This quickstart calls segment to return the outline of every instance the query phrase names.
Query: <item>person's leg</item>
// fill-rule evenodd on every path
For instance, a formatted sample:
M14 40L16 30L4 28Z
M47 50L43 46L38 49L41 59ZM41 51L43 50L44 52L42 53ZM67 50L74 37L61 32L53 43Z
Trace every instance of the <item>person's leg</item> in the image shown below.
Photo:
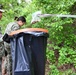
M12 75L12 59L10 54L8 54L7 57L7 75Z
M1 67L2 59L0 57L0 75L1 75Z
M9 43L4 42L6 53L7 51L7 75L12 75L12 60L11 53L10 44L7 44Z
M2 69L2 75L7 75L7 68L6 70L7 62L7 57L3 56L5 57L2 57L2 67L1 65Z

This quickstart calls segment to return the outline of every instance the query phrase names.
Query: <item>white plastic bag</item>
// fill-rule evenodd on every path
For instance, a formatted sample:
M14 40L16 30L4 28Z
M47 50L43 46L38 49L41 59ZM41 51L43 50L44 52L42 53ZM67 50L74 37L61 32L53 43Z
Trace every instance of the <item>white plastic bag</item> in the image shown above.
M40 21L41 20L39 16L37 16L41 14L41 11L38 11L32 14L32 18L31 23L35 23Z

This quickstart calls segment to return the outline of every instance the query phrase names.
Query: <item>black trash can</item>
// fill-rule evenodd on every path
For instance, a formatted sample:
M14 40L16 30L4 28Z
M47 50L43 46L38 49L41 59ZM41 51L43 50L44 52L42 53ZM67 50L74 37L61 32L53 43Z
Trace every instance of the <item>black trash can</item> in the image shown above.
M36 28L27 28L29 29L19 30L14 32L9 35L13 35L12 36L10 40L11 47L12 59L13 61L12 63L13 67L12 65L13 71L13 75L45 75L45 68L46 54L46 49L47 43L48 31L44 29Z

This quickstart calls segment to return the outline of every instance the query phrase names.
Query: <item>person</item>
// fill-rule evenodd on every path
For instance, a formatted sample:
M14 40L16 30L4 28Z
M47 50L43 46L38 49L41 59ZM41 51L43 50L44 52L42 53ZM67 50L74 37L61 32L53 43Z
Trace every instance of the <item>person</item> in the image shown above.
M4 50L4 44L2 39L2 35L1 28L0 26L0 75L1 75L2 69L1 71L2 62L2 58ZM2 18L4 10L3 9L2 10L3 6L4 5L0 4L0 21Z
M4 11L2 8L4 6L0 5L0 20L2 17L2 15Z
M9 34L8 35L13 31L20 29L20 27L24 25L26 22L26 20L24 16L19 16L21 17L15 17L15 20L17 21L9 23L6 28L5 31L4 35L5 34ZM7 75L12 75L12 60L10 47L10 43L4 42L5 49L6 53L6 59L4 65L5 70Z

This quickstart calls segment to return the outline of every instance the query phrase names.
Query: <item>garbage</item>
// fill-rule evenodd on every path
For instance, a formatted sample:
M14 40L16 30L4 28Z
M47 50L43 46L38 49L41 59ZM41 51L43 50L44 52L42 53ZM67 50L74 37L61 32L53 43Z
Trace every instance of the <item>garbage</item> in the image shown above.
M45 68L46 54L47 39L48 37L48 31L44 29L39 29L39 27L37 32L35 29L36 28L30 28L28 29L21 30L15 31L13 31L15 32L11 34L12 37L10 39L11 48L12 58L13 62L12 63L13 67L12 65L13 72L12 70L13 75L45 75ZM21 33L18 33L19 32Z

